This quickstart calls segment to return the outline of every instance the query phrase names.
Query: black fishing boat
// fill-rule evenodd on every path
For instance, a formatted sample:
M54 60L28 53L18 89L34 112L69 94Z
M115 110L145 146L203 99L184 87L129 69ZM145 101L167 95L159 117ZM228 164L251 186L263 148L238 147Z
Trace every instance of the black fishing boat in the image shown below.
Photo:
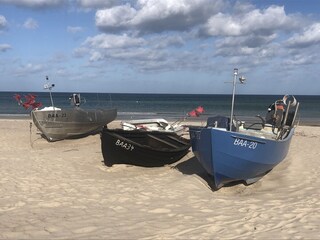
M104 126L101 136L101 144L104 161L107 166L111 166L114 164L128 164L147 167L158 167L173 163L177 161L187 154L190 147L190 143L189 140L183 138L172 132L148 131L136 130L128 131L121 129L109 129Z

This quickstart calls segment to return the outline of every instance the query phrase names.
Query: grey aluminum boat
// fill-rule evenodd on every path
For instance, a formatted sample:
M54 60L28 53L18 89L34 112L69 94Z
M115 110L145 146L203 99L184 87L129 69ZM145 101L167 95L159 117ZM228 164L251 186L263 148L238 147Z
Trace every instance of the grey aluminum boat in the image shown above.
M42 133L48 141L56 141L68 138L77 138L86 136L101 131L103 127L115 119L117 115L117 109L113 108L105 109L84 109L80 107L81 101L80 94L73 94L70 99L74 107L63 109L55 107L52 100L51 89L56 85L47 83L43 88L50 90L50 97L52 106L41 109L35 109L30 112L34 123L36 126ZM48 77L46 79L48 82Z
M92 109L86 110L79 107L72 108L68 109L62 109L54 107L47 107L40 110L36 109L31 112L32 119L37 128L41 131L48 141L53 141L62 140L68 138L74 138L86 136L90 134L96 133L101 130L104 126L112 121L116 118L117 114L117 109Z

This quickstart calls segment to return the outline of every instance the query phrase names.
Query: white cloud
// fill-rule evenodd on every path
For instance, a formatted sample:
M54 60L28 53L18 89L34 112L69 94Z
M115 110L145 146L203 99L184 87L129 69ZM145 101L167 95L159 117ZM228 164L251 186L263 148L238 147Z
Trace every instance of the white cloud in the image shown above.
M112 34L101 34L89 38L83 43L82 47L73 52L75 57L84 57L89 55L89 61L93 64L93 62L102 61L107 63L112 62L116 65L119 63L127 65L134 69L144 72L147 71L166 71L186 69L194 69L207 68L208 64L207 58L203 61L202 57L206 54L200 53L194 53L193 50L188 51L181 48L186 43L181 34L173 35L156 35L146 38L132 36L125 34L120 35Z
M18 68L15 73L16 73L17 76L22 76L26 75L31 74L42 72L44 68L43 65L39 64L35 64L30 63L23 65Z
M34 8L45 8L57 6L60 6L64 4L68 3L69 0L0 0L0 4L2 3L12 5L21 7Z
M73 57L77 58L81 58L83 57L91 51L87 48L85 47L81 47L79 48L78 48L74 50L72 56L73 54Z
M219 4L215 3L220 1L204 0L178 0L174 1L166 0L161 1L155 0L139 0L137 5L141 8L138 12L136 17L132 21L134 25L140 25L150 22L156 22L160 20L175 18L176 20L180 20L183 18L186 23L192 23L197 21L198 19L201 20L201 18L205 17L220 9ZM204 15L197 15L201 13Z
M284 35L288 34L292 30L296 29L299 25L297 19L293 16L288 16L285 12L283 7L279 6L271 6L263 10L259 9L255 9L250 5L246 5L243 9L237 3L234 7L234 13L220 13L210 17L208 21L200 30L201 35L209 37L215 37L215 51L214 56L222 57L226 58L226 60L231 58L239 64L243 61L243 57L246 57L246 61L253 66L259 64L268 64L272 58L286 58L289 53L281 50L280 42ZM247 8L247 12L243 10Z
M102 53L97 51L93 50L90 55L91 55L89 59L91 62L99 61L104 59L104 57Z
M312 64L316 62L317 57L313 55L301 55L299 54L291 58L284 61L284 64L289 66L306 65Z
M182 47L185 43L181 35L163 35L155 37L151 39L150 40L151 44L155 46L155 48L159 48L176 47Z
M0 44L0 52L6 52L8 50L12 48L9 44Z
M68 26L67 28L67 32L75 34L73 33L77 33L83 31L83 28L78 26L73 26L75 27L71 26Z
M256 63L262 64L263 63L268 64L270 61L270 59L278 55L279 57L279 49L277 45L267 45L262 47L252 48L248 47L244 45L245 46L230 47L218 48L215 54L216 56L220 56L228 58L235 58L233 57L239 58L239 62L243 64L246 64L253 65ZM243 60L245 59L246 61Z
M140 48L145 45L145 40L141 38L130 37L126 34L119 35L109 34L100 34L93 37L87 38L83 45L84 47L73 53L80 55L89 52L90 56L90 61L99 61L104 60L109 58L118 59L124 59L126 56L130 58L130 55L135 54L141 50ZM84 50L87 49L87 51Z
M207 25L206 23L205 30L206 34L213 36L217 35L232 36L237 36L241 35L241 26L240 22L234 20L232 16L219 13L209 19Z
M76 0L77 4L81 7L86 8L105 8L113 6L119 1L117 0Z
M119 35L109 34L100 34L93 37L89 37L84 43L84 45L87 45L94 48L103 49L124 48L137 47L142 46L145 42L145 40L141 38L137 38L131 37L126 34Z
M244 36L248 34L253 33L260 35L266 36L274 34L276 31L283 30L291 29L296 26L296 22L289 16L287 16L284 10L284 7L278 6L271 6L264 10L255 9L248 12L243 12L238 15L225 14L221 13L212 16L204 26L202 30L202 33L209 36Z
M320 23L318 22L319 23L315 23L305 29L303 33L299 35L297 34L287 40L287 46L294 48L305 48L310 46L315 45L320 43Z
M222 9L225 3L221 0L214 1L212 0L174 0L176 1L168 0L138 0L136 5L133 7L129 4L118 6L111 8L97 11L96 16L96 24L101 30L105 31L129 29L137 30L143 32L160 32L174 30L187 30L206 21L208 17Z
M24 22L23 27L27 29L36 29L38 28L38 24L37 21L31 18L29 18Z
M276 39L277 35L273 34L268 36L261 36L253 34L248 34L250 35L235 37L227 37L220 39L216 41L216 46L219 48L232 48L240 46L246 46L250 48L255 48L268 45L268 44L272 43L272 41Z
M99 28L107 30L119 29L126 28L130 25L130 21L133 19L136 14L136 10L133 8L131 8L129 4L126 5L118 6L108 9L102 10L98 10L95 17L96 19L96 24Z
M206 71L211 71L213 65L217 64L222 66L230 64L249 68L260 65L301 64L308 63L315 58L302 58L303 53L293 61L285 61L298 54L283 50L283 42L294 32L308 21L301 21L301 15L290 15L286 13L284 7L272 5L264 9L256 8L256 6L238 1L233 4L225 1L201 0L181 0L173 1L139 0L134 4L124 4L96 11L96 26L103 32L107 33L88 38L81 47L73 53L78 57L88 57L91 62L101 61L109 63L124 64L140 71L172 71L204 69ZM122 35L117 35L120 31Z
M0 30L3 29L5 29L7 26L7 22L6 18L2 15L0 15Z

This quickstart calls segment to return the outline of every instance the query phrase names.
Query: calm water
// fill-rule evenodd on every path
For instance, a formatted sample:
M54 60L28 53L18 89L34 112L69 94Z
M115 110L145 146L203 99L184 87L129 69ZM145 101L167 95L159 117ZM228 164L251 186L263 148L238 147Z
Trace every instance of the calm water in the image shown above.
M160 117L166 118L170 120L182 118L190 111L198 106L203 106L206 112L199 118L203 119L210 115L229 115L231 106L231 95L214 95L154 94L130 94L86 93L81 93L81 98L86 100L82 105L83 108L95 108L116 107L118 110L118 119L125 119L145 117L151 118ZM258 114L265 116L268 106L274 101L283 97L278 95L236 95L235 108L234 112L236 116L254 116ZM300 110L298 116L302 124L311 124L320 125L320 96L301 96L295 96L300 103ZM17 93L23 96L29 93L14 92L0 92L0 115L3 117L29 116L30 111L18 105L13 95ZM69 100L71 93L57 93L52 93L55 106L63 108L71 106ZM37 96L36 100L40 102L45 106L51 105L48 92L31 93Z

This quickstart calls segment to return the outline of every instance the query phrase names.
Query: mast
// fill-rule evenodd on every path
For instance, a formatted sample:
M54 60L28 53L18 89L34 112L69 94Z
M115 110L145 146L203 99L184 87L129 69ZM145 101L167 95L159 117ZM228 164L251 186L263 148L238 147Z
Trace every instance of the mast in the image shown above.
M50 98L52 107L54 108L54 105L52 96L51 89L55 86L54 84L50 84L49 81L48 75L47 77L46 75L46 79L47 83L44 85L44 89L49 89Z
M233 83L232 101L231 109L230 120L230 124L229 124L230 126L229 131L232 131L233 118L234 112L234 104L235 98L236 84L238 73L238 68L234 68L234 78L232 83ZM247 79L243 76L242 76L240 77L239 78L240 84L244 84L244 81Z
M234 112L234 105L235 93L236 81L238 73L238 69L236 68L234 68L234 74L233 85L232 100L231 110L230 121L230 129L228 130L232 131L233 116Z

